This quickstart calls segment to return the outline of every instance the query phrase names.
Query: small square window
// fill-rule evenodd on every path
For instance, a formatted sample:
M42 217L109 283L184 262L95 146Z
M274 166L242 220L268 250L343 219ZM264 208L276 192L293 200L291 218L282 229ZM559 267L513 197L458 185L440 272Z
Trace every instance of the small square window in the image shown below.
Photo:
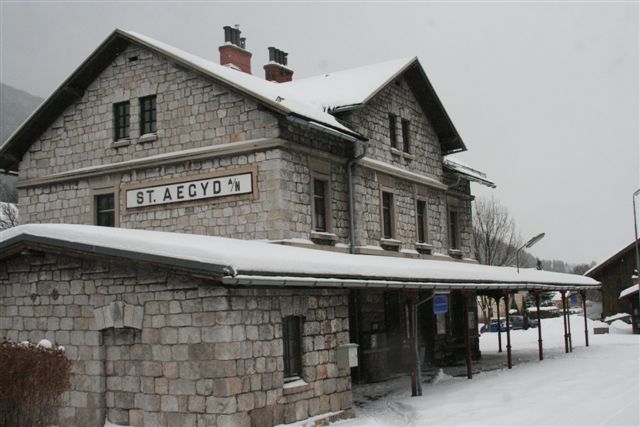
M96 225L100 226L115 227L115 202L114 193L99 195L95 197L96 217Z
M382 192L382 198L383 234L383 238L387 239L391 239L394 237L393 226L393 194L388 192Z
M393 114L389 114L388 116L389 122L389 127L390 143L392 148L398 148L397 127L397 116Z
M129 101L114 104L113 110L114 124L114 140L119 140L129 138L130 122L130 118Z
M155 133L157 125L156 122L156 96L149 96L140 99L140 134L142 135Z
M402 130L403 146L403 150L406 154L410 152L410 121L405 119L401 119Z
M288 316L283 319L283 342L284 376L285 382L293 380L302 377L302 337L301 333L302 329L302 318L299 316Z
M328 231L327 222L327 203L326 199L327 181L317 179L313 179L313 191L314 225L314 230L320 232L324 232Z

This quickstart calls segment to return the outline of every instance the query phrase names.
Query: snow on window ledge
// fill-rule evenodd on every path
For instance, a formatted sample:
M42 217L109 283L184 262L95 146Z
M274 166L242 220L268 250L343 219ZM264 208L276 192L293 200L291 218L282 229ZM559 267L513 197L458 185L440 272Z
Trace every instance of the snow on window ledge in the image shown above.
M309 390L312 386L301 378L297 378L297 379L284 383L283 388L283 394L288 395L286 394L291 394L303 392Z
M156 141L158 138L156 133L149 133L140 136L137 141L139 143L144 143Z

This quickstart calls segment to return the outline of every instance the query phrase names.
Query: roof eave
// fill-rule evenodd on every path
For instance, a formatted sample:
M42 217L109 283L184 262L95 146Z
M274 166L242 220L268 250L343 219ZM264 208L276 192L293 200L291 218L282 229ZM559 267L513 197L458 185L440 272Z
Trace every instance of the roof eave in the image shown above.
M97 245L74 242L54 238L28 234L20 234L6 240L0 241L0 259L8 257L25 248L41 248L45 251L52 248L67 251L84 253L90 255L123 259L144 263L152 263L191 272L196 272L210 274L217 277L233 274L233 268L229 266L195 261L145 253L131 250L126 250Z

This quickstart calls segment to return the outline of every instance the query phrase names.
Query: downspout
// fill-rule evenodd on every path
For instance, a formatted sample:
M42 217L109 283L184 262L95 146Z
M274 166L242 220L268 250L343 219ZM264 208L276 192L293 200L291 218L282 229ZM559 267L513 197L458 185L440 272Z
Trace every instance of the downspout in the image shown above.
M356 163L366 155L366 145L362 144L363 149L361 154L358 154L347 162L347 181L348 189L349 211L349 250L350 254L354 254L355 250L355 214L354 201L353 178L353 168ZM354 152L357 146L354 142Z

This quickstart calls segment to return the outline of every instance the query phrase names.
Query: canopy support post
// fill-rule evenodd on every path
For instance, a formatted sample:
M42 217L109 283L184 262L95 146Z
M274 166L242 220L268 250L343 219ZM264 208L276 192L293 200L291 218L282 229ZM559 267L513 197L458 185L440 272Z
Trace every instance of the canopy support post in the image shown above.
M538 342L539 356L539 360L542 361L543 359L543 349L542 332L542 328L540 308L540 291L535 291L536 297L536 307L537 311L538 331Z
M497 319L498 325L497 324L498 333L498 348L499 346L498 352L502 352L501 328L500 317L500 299L502 299L498 296L496 297L495 297L497 309L497 315L498 321ZM491 321L489 318L489 325L491 325Z
M507 363L508 369L512 369L512 356L511 349L510 332L509 309L509 290L506 290L504 296L505 300L506 314L505 312L506 320L506 324L507 344L506 349L507 347Z
M585 343L586 347L589 347L589 338L588 334L587 317L586 295L586 294L585 290L580 292L581 296L583 305L584 325L585 339Z
M412 367L411 380L412 397L418 396L418 373L419 369L418 365L417 350L418 346L416 333L415 314L417 310L417 307L414 294L411 292L408 303L410 308L409 312L410 332L410 342L412 351L410 351L410 362Z
M573 352L572 339L571 332L570 313L570 309L569 311L570 305L570 300L568 299L566 300L567 308L567 336L568 340L569 352Z
M566 303L566 292L563 290L561 290L561 297L562 305L563 317L564 331L564 335L565 353L569 352L568 340L567 329Z
M467 378L472 380L472 366L471 353L470 340L469 303L469 291L463 289L462 294L464 298L464 309L465 319L464 323L465 327L465 332L464 336L465 340L466 358Z

